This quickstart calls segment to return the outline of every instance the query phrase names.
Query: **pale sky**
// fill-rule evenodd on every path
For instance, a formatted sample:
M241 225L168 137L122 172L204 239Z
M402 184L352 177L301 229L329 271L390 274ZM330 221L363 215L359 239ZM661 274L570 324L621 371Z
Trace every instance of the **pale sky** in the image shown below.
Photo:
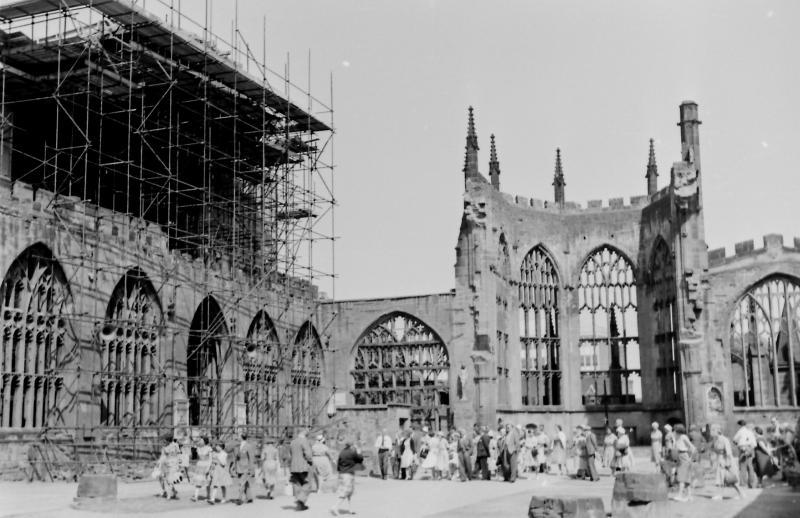
M754 238L759 248L763 233L782 233L788 241L800 233L800 94L800 1L607 1L327 0L239 0L239 28L261 54L262 20L266 16L269 67L282 71L289 53L292 79L306 85L310 49L312 93L328 100L330 72L334 77L336 193L339 204L336 213L336 299L394 296L445 292L454 287L455 248L462 208L464 143L467 106L475 106L482 173L488 170L489 134L496 133L503 192L551 200L555 148L561 147L569 200L580 202L644 194L648 138L655 138L661 188L668 182L670 164L679 159L678 104L686 98L699 102L706 228L708 246L733 248L735 242ZM233 0L213 0L214 30L228 36L233 15ZM201 14L204 0L183 0L183 9Z

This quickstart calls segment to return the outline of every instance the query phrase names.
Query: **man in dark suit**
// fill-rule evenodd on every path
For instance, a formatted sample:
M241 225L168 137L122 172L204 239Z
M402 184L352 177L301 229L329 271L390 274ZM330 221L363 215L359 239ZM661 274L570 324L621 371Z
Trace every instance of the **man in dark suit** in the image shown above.
M257 463L255 449L248 441L246 433L241 433L241 442L234 452L234 468L238 479L239 495L238 505L253 502L252 491L255 470Z
M488 434L488 427L483 427L480 433L476 446L476 463L474 477L475 479L479 470L483 480L490 480L490 473L488 464L488 460L490 456L490 442L491 440Z
M312 453L311 448L307 439L307 430L301 429L298 433L296 438L291 442L290 447L291 458L290 465L290 483L292 484L294 497L296 502L297 510L303 511L309 508L306 504L310 491L310 484L308 480L308 475L312 465Z
M598 450L598 445L596 436L588 425L583 425L582 427L586 441L586 448L588 473L591 480L596 481L600 479L595 464L596 454Z

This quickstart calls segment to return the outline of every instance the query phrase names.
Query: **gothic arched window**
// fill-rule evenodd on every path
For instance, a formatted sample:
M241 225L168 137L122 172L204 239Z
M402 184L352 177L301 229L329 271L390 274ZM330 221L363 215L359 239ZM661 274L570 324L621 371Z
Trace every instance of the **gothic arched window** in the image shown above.
M798 391L800 368L800 284L795 280L782 276L775 276L761 281L750 289L737 303L732 316L730 343L734 397L734 406L797 406L800 395Z
M314 423L317 415L321 409L318 392L321 382L322 345L317 331L309 321L302 325L295 338L291 351L291 392L292 424L307 426Z
M0 300L2 304L2 355L0 359L0 428L33 428L64 425L63 417L68 395L64 378L77 343L70 329L68 320L71 310L71 297L63 270L46 247L37 244L24 251L11 265L0 287Z
M251 425L277 425L280 400L278 390L278 374L280 370L280 345L277 331L270 317L263 310L258 312L250 326L241 360L244 376L244 394L246 413L246 424Z
M158 386L160 370L159 356L163 316L158 297L151 283L143 273L133 269L123 277L114 289L107 309L105 322L99 336L100 340L101 364L100 372L101 426L136 426L147 425L158 421L158 415L161 409L158 400Z
M648 287L651 297L654 320L654 338L653 342L656 361L656 374L660 389L660 399L665 402L678 402L680 393L680 373L678 352L675 340L674 323L674 312L676 296L675 273L675 267L672 254L665 240L659 237L654 245L651 260L651 281Z
M578 285L581 371L581 386L584 404L625 404L641 402L641 376L639 350L637 288L633 264L618 251L608 246L603 246L590 254L582 268Z
M221 308L214 297L208 296L201 303L195 313L190 327L187 351L187 387L189 403L189 425L194 426L211 426L220 424L221 420L221 384L220 380L221 366L221 353L224 344L229 338L228 327Z
M559 299L560 291L558 274L553 261L543 247L537 246L528 252L521 265L519 290L520 308L519 312L521 345L520 350L522 370L522 404L533 406L561 404L561 382L559 318Z
M351 374L354 381L353 396L356 405L383 405L393 403L411 405L412 420L428 423L438 429L449 417L449 356L445 345L437 333L422 321L406 313L394 312L380 318L365 331L355 344L355 362Z

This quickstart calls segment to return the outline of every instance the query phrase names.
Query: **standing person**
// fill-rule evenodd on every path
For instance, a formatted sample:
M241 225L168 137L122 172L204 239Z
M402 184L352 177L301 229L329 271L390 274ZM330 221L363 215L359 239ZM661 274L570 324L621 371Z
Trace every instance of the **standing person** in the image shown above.
M234 468L238 481L239 497L236 504L253 503L252 488L256 465L256 456L254 447L249 443L247 433L240 433L241 441L234 451Z
M549 467L547 463L548 456L551 446L550 438L544 433L544 425L541 425L535 428L533 438L534 436L536 454L533 458L533 468L536 473L546 473L549 471Z
M566 454L567 442L566 435L563 431L561 425L555 425L556 433L553 439L552 448L550 455L550 462L551 466L557 466L560 475L566 475Z
M226 499L227 487L232 484L232 480L228 466L228 456L222 441L217 441L214 447L214 451L211 457L211 494L208 503L212 505L216 503L216 495L217 489L221 489L221 499L220 503L226 503Z
M393 448L393 442L391 436L387 433L386 429L383 429L375 441L375 449L378 455L379 470L382 480L386 480L389 459Z
M472 439L468 436L464 430L459 430L459 439L457 447L457 451L459 462L459 477L462 482L465 482L472 479L472 473L471 458L473 446Z
M400 471L401 479L408 480L413 480L413 468L415 460L415 452L412 432L408 429L402 442L400 456Z
M192 497L192 501L198 502L200 490L205 487L206 498L207 502L210 498L210 478L212 449L208 437L201 437L200 444L196 449L197 459L191 474L191 481L195 488L194 496Z
M438 462L438 469L441 479L449 478L450 471L450 461L449 442L447 437L443 431L439 431L438 434L439 439L437 460Z
M736 498L741 498L743 495L738 483L738 474L736 469L737 465L733 454L730 440L721 433L721 428L719 424L711 424L709 431L711 447L714 454L713 459L713 465L716 476L716 485L722 488L727 487L734 487L737 493ZM723 495L719 494L712 497L712 499L721 499Z
M739 450L739 469L740 481L742 486L746 485L751 488L755 487L757 483L757 478L755 473L753 464L756 445L756 437L752 427L752 423L748 423L741 419L738 423L740 427L733 438L733 442Z
M627 472L631 470L632 466L632 455L630 449L630 440L624 428L621 427L616 429L617 440L615 445L616 449L615 458L612 471Z
M573 448L574 454L578 460L576 470L576 477L581 480L583 480L587 477L589 472L588 463L588 456L586 444L586 435L581 424L575 427L573 435Z
M688 436L684 425L679 423L675 425L676 443L676 450L678 455L677 478L679 486L679 492L677 500L686 501L692 499L691 489L692 481L692 458L696 450Z
M312 458L312 464L318 479L318 489L321 490L324 484L333 478L334 476L330 450L327 446L325 437L322 434L318 435L315 443L311 446Z
M663 428L664 428L663 439L663 451L662 458L671 462L676 462L677 460L675 449L675 435L672 428L671 424L665 424Z
M268 436L264 438L264 443L261 452L261 467L262 481L267 491L267 499L273 499L273 493L277 483L279 467L280 463L279 458L279 451L276 447L272 438Z
M490 474L490 479L492 479L496 476L497 472L498 455L499 455L498 441L496 433L492 430L488 430L488 435L490 439L489 444L489 451L488 466Z
M602 454L601 463L602 466L611 469L612 473L614 472L613 463L615 458L617 437L610 427L606 427L604 439L604 446Z
M506 435L504 443L510 465L508 481L514 483L518 476L518 456L520 448L521 436L517 428L510 424L506 424Z
M392 474L395 479L400 479L401 472L400 472L402 449L402 445L404 438L402 431L398 431L395 436L392 450L391 457Z
M594 481L598 481L599 479L595 462L598 449L597 437L588 425L583 425L583 429L586 440L585 446L586 456L586 461L587 469L590 480Z
M650 436L651 444L651 461L655 465L656 473L661 471L662 454L663 450L663 435L659 428L659 422L653 422L651 426L651 432Z
M169 436L165 436L164 443L158 463L159 479L162 490L162 498L178 499L177 492L175 485L182 480L182 470L180 464L180 446Z
M423 444L424 459L421 464L420 469L420 476L423 476L423 470L429 470L432 480L438 480L438 468L439 464L438 460L439 448L439 438L433 430L428 431L427 426L423 430L428 432Z
M457 431L453 430L450 434L448 442L449 478L452 481L458 480L459 476L459 467L458 444L460 437Z
M763 433L763 430L759 427L755 427L756 443L754 462L755 471L758 478L758 485L763 488L765 478L769 478L773 476L777 473L777 462L773 455L773 451Z
M476 458L475 473L480 472L482 480L489 480L490 478L489 464L491 439L489 435L488 428L484 427L482 429L476 445Z
M310 491L310 484L308 480L309 472L312 468L313 459L310 445L307 439L307 429L301 429L298 433L296 438L291 442L290 447L291 458L290 463L290 483L292 484L294 497L296 502L296 507L298 511L303 511L308 509L307 501Z
M350 504L351 498L354 492L355 476L355 472L364 460L358 449L354 447L352 439L347 439L344 444L344 447L339 454L337 465L338 476L337 501L331 510L331 515L338 516L342 510L343 505L347 502L347 510L348 514L355 514L350 509Z
M278 449L280 465L280 471L284 479L289 479L289 471L291 460L291 453L289 443L292 438L291 433L289 433L286 438L281 438L278 445Z

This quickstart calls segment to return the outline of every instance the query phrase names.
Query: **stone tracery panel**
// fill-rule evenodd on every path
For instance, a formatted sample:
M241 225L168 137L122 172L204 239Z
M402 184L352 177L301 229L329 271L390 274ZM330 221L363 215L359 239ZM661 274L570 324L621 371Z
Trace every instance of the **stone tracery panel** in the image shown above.
M639 352L637 285L632 263L619 252L608 246L603 246L589 255L581 270L578 286L582 399L585 405L602 404L628 404L641 402L641 376Z
M520 350L522 370L522 404L537 406L559 405L561 401L561 376L560 353L561 341L559 331L559 298L560 294L559 277L554 262L544 248L537 246L527 253L521 265L519 291L520 307L519 312L521 345Z
M280 346L278 334L272 321L265 311L259 311L250 326L241 360L244 378L244 395L246 414L246 424L251 425L277 425L280 400L278 389L278 375L280 371Z
M0 287L0 300L2 304L2 348L0 358L0 428L33 428L64 425L62 416L66 402L65 374L76 342L70 330L69 318L72 306L72 301L64 271L44 245L34 245L25 251L13 262Z
M158 403L158 393L161 370L159 361L163 316L157 293L144 274L135 269L126 274L113 290L107 310L105 322L99 336L101 359L99 378L100 406L100 424L108 426L139 426L157 423L160 410Z
M450 364L447 348L437 333L422 321L405 313L395 312L384 316L370 326L356 343L354 368L351 372L354 382L353 396L356 405L386 404L397 403L411 405L412 418L438 427L449 418L449 376Z
M731 318L730 344L734 405L738 407L782 406L797 406L799 398L800 371L800 283L786 276L774 276L760 282L748 290L737 303Z
M292 415L292 424L306 426L313 425L320 410L319 390L322 374L322 344L315 328L309 321L302 325L297 334L291 349L290 395Z

